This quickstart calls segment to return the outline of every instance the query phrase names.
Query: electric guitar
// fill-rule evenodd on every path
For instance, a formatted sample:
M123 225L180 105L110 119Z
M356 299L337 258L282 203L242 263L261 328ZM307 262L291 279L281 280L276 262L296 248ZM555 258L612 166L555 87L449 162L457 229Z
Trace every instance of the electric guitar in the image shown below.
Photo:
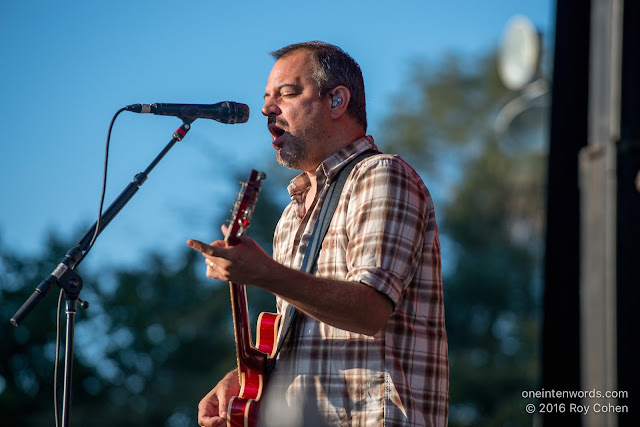
M280 322L280 315L272 313L261 313L258 319L256 341L255 346L252 342L251 332L245 284L230 283L230 290L237 355L238 372L241 389L238 396L233 397L228 404L228 413L227 426L233 426L254 427L257 423L259 401L266 386L267 378L266 370L268 362L273 358L276 351L277 338ZM261 188L261 181L267 177L264 173L252 170L249 181L242 184L241 190L238 194L238 198L234 203L234 207L225 238L226 246L233 246L239 243L239 238L250 225L250 218L255 206L258 194Z

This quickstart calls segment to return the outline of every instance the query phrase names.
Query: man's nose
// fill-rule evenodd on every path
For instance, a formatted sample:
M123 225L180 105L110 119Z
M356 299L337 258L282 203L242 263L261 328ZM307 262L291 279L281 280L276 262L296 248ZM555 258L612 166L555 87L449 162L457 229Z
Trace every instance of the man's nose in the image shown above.
M277 104L273 99L269 98L267 98L262 108L262 113L264 116L268 116L273 114L277 115L281 114L281 111Z

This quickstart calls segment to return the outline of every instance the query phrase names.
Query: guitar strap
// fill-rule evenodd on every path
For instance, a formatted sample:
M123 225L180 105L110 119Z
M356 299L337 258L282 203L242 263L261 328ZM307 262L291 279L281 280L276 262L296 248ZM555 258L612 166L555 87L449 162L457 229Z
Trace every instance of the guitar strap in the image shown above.
M316 264L320 248L328 229L338 204L339 199L343 188L352 169L362 160L373 155L380 154L378 150L369 149L353 159L342 168L337 174L331 183L323 203L303 259L302 265L300 270L308 273L312 272ZM277 348L271 363L266 370L268 375L272 372L275 366L278 355L296 317L297 311L292 305L289 305L285 314L280 337Z

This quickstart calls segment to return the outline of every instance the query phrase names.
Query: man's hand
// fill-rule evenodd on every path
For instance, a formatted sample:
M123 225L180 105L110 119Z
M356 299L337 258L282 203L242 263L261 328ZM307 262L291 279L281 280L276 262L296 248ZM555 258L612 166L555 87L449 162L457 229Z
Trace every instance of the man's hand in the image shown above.
M205 427L225 426L227 422L227 408L229 400L240 393L240 388L237 371L233 370L226 375L200 402L198 406L198 425Z
M256 279L263 277L278 264L252 239L246 236L239 236L240 243L235 246L227 246L223 240L217 240L207 244L200 241L191 239L187 241L187 245L200 252L204 255L207 266L206 276L210 278L244 284L253 284ZM227 225L222 225L223 235L227 230Z

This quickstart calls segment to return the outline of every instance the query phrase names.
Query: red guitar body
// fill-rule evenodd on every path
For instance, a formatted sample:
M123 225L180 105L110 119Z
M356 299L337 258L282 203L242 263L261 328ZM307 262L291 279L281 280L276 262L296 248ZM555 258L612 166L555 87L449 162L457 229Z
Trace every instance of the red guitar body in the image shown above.
M239 381L241 388L239 395L231 399L228 406L227 426L253 427L257 425L259 404L267 383L266 366L275 353L280 322L280 315L272 313L261 313L258 319L256 343L252 342L251 332L245 285L230 282L230 290L237 355ZM243 184L243 191L238 194L239 198L234 204L234 210L225 240L228 246L236 245L239 241L239 236L243 234L249 225L250 216L253 211L262 180L266 174L253 170L248 182Z

